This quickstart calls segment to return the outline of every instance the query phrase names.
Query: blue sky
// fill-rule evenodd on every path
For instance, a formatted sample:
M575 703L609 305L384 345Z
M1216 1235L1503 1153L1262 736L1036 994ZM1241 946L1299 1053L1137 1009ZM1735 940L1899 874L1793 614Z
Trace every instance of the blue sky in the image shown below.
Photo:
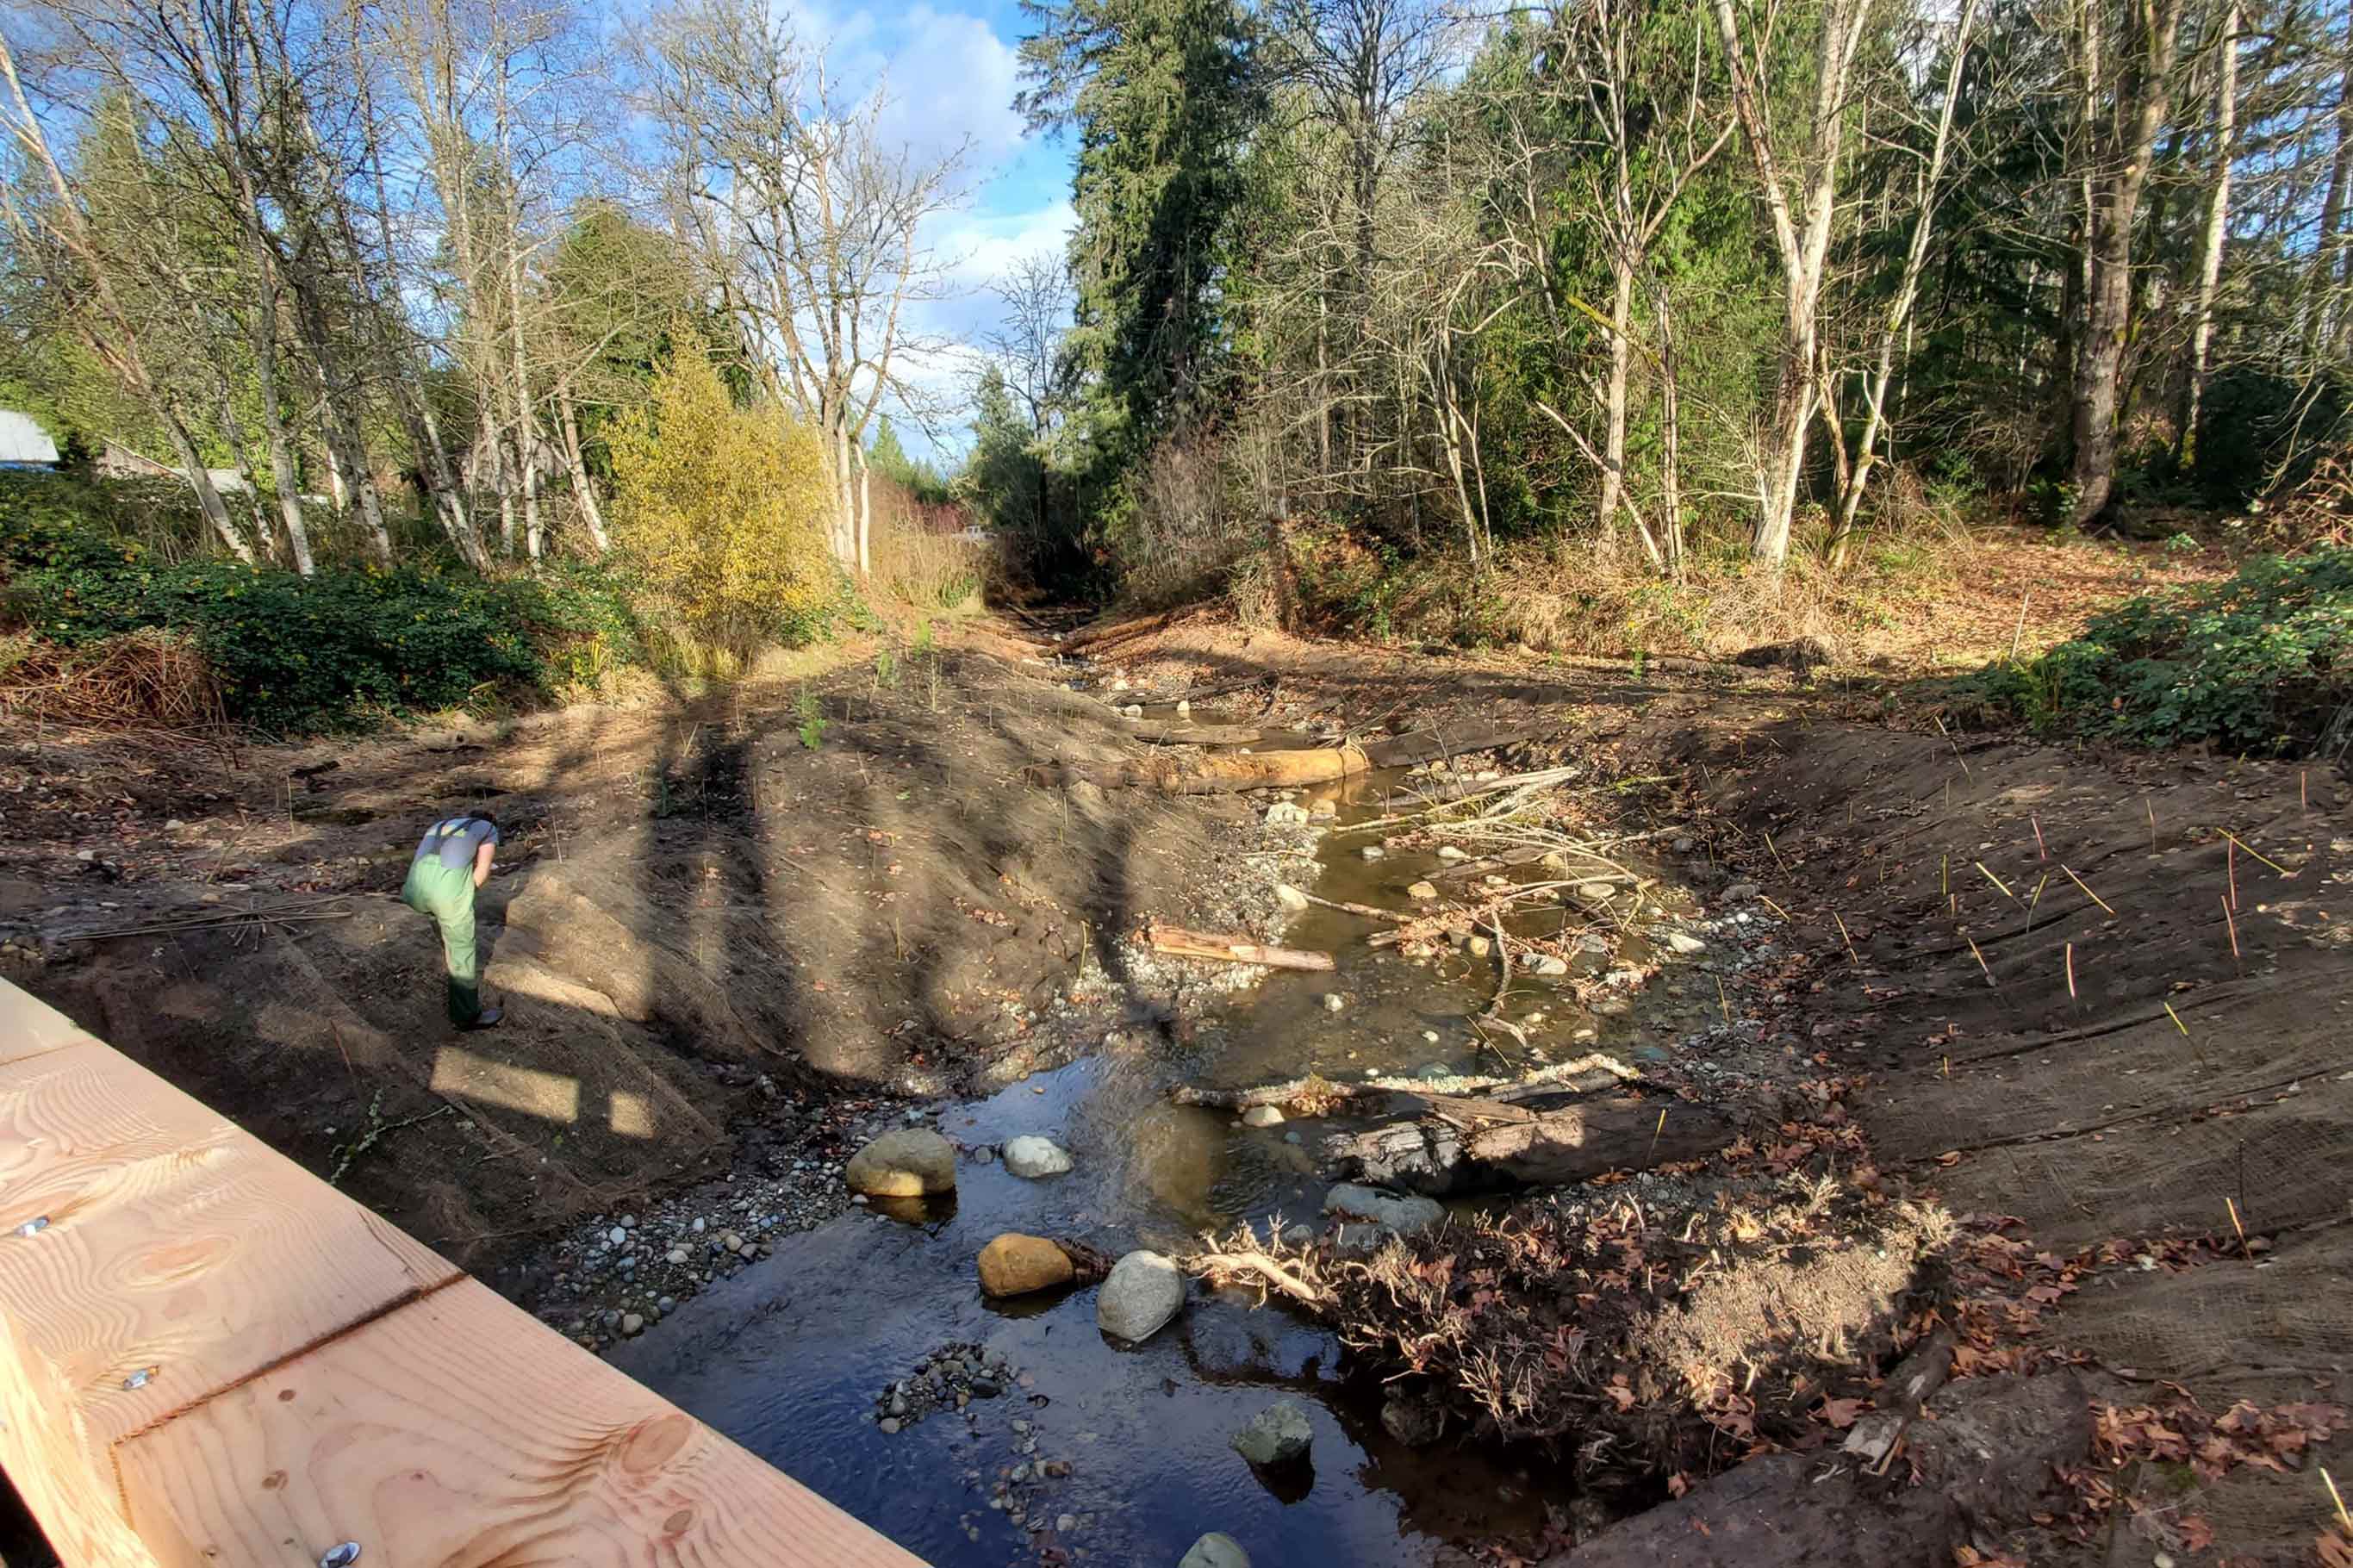
M854 0L786 0L797 32L811 44L824 46L836 80L854 91L881 78L892 100L885 132L920 155L939 155L968 141L965 205L938 224L928 237L937 256L949 266L955 298L925 307L920 331L975 342L996 322L999 308L987 287L1015 261L1030 255L1061 256L1070 227L1071 152L1065 140L1027 134L1011 101L1018 87L1017 50L1026 25L1015 0L917 0L913 4L859 4ZM962 415L955 415L935 449L902 419L900 431L909 450L952 461L968 437ZM968 361L944 361L917 367L916 378L944 393L967 391L973 368Z

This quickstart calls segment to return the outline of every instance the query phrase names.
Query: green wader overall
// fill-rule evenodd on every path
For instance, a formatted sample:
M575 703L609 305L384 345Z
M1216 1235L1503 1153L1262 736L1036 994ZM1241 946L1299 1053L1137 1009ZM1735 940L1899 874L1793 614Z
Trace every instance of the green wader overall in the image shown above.
M443 865L438 855L428 854L413 862L402 893L403 902L437 921L443 939L447 976L447 1001L449 1021L459 1026L472 1025L481 1013L479 987L479 961L475 937L475 892L472 862L455 868Z

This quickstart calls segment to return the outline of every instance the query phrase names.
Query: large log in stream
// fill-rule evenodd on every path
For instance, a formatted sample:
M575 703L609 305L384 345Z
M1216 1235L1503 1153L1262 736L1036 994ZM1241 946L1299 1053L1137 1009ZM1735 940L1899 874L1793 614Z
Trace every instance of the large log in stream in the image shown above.
M1551 1185L1585 1180L1613 1170L1637 1170L1704 1157L1730 1143L1737 1131L1730 1119L1711 1109L1680 1100L1613 1091L1548 1109L1530 1109L1498 1101L1430 1096L1430 1110L1419 1118L1325 1141L1323 1154L1362 1181L1431 1195L1523 1185Z
M1322 972L1334 970L1335 961L1330 954L1258 943L1244 937L1200 932L1155 923L1147 930L1148 943L1155 951L1178 957L1261 965L1274 968Z
M1092 768L1059 763L1032 765L1025 773L1031 784L1055 787L1085 781L1105 788L1155 787L1171 794L1235 793L1262 787L1291 787L1339 780L1357 773L1428 763L1516 743L1553 731L1519 727L1497 730L1433 728L1361 744L1351 741L1335 747L1224 754L1188 759L1158 757Z

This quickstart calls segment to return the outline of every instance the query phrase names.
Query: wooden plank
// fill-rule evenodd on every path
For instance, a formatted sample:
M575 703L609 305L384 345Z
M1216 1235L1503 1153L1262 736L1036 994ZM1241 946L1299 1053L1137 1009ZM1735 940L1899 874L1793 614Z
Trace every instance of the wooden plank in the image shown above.
M34 1056L87 1037L69 1017L11 984L0 984L0 1066Z
M1200 932L1155 922L1147 929L1147 940L1155 951L1171 955L1214 962L1226 962L1303 971L1329 972L1335 966L1330 954L1257 943L1245 937Z
M129 1525L113 1482L111 1461L101 1444L94 1442L61 1378L24 1346L14 1320L0 1312L0 1469L5 1469L28 1510L39 1521L61 1562L80 1568L153 1568L153 1561Z
M529 1563L607 1568L655 1564L921 1567L912 1556L470 1279L405 1306L123 1444L117 1452L131 1519L164 1568L216 1568L224 1563L313 1568L322 1552L347 1540L361 1546L360 1563L448 1568Z
M462 1272L380 1217L353 1203L198 1102L100 1043L86 1040L0 1068L0 1306L28 1355L55 1372L100 1444L104 1446Z

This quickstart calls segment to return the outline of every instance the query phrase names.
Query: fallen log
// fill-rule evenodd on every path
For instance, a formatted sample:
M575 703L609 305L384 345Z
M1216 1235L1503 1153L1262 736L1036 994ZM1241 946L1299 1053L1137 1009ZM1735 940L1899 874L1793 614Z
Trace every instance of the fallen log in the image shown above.
M1327 1141L1323 1153L1353 1179L1430 1195L1522 1185L1554 1185L1585 1180L1612 1170L1635 1170L1704 1157L1731 1142L1736 1131L1729 1117L1693 1102L1620 1092L1587 1098L1557 1108L1506 1115L1503 1104L1482 1112L1477 1101L1434 1106L1427 1115Z
M1891 1374L1878 1395L1879 1408L1862 1416L1850 1431L1841 1450L1859 1460L1873 1474L1885 1475L1906 1433L1929 1399L1946 1382L1952 1368L1954 1345L1950 1330L1939 1328L1913 1350Z
M1163 758L1090 768L1058 763L1033 765L1025 772L1030 783L1051 787L1083 781L1106 788L1155 787L1171 794L1236 793L1261 787L1292 787L1335 781L1374 769L1411 765L1500 747L1557 731L1521 728L1501 731L1430 729L1372 742L1345 742L1335 747L1216 755L1183 763Z
M1399 911L1352 901L1331 900L1294 888L1293 891L1312 905L1399 925L1408 923L1422 917L1409 911Z
M1257 746L1266 738L1265 731L1256 726L1140 721L1130 725L1129 731L1134 737L1147 743L1166 745L1216 745Z
M1258 943L1241 937L1198 932L1176 927L1155 924L1147 930L1147 942L1155 951L1175 956L1307 971L1331 971L1335 965L1330 954Z
M1179 612L1171 610L1141 618L1116 622L1105 626L1081 629L1067 637L1060 646L1060 651L1072 654L1087 648L1098 648L1140 637L1165 627L1176 620Z
M1594 1053L1511 1079L1470 1075L1431 1079L1417 1078L1382 1078L1345 1084L1313 1074L1282 1082L1242 1089L1216 1089L1180 1084L1169 1090L1172 1103L1218 1109L1240 1110L1261 1106L1297 1110L1303 1114L1321 1114L1313 1107L1407 1093L1417 1097L1478 1095L1507 1103L1517 1099L1637 1079L1640 1073L1607 1054Z

